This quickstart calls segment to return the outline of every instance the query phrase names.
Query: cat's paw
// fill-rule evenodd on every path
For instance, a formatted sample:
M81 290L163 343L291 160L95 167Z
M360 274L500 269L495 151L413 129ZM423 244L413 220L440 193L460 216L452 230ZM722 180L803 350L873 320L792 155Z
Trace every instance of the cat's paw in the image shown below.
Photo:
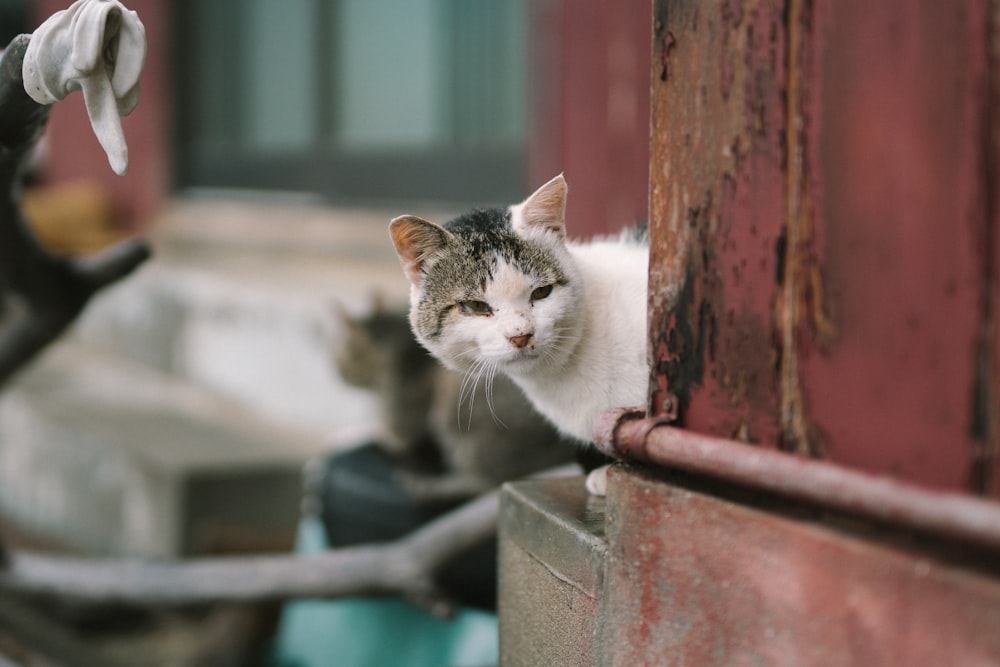
M593 470L587 475L585 484L589 493L596 496L605 496L607 491L607 476L610 465L603 465Z

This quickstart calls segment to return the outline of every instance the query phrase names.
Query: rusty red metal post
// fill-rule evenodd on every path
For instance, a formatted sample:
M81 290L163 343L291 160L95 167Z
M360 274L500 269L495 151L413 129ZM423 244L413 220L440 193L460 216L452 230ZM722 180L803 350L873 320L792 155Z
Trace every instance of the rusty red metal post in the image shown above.
M783 450L940 489L998 496L998 336L996 323L997 235L997 10L987 0L847 2L792 0L778 5L742 0L655 0L652 69L650 337L651 353L650 414L659 416L677 408L680 426L697 432Z
M598 428L598 440L609 453L646 464L612 469L607 500L608 550L598 636L605 664L939 665L1000 663L998 420L1000 416L1000 334L996 325L1000 132L1000 4L986 0L843 1L654 0L651 106L649 333L651 366L647 415L610 414ZM649 471L649 463L675 472Z

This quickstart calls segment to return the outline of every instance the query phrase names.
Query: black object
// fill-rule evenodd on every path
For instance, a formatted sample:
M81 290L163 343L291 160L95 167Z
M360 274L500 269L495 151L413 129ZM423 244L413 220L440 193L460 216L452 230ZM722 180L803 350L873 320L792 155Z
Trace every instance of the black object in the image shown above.
M576 462L588 473L599 467L613 463L615 460L598 450L595 446L587 444L580 444L576 450Z
M8 44L17 35L28 32L30 28L28 18L28 0L1 0L0 5L0 45Z
M397 474L401 468L377 443L370 442L329 457L324 464L323 474L317 489L320 515L330 546L337 547L390 541L402 537L457 506L461 501L419 502L409 497L399 483ZM462 605L491 610L496 610L497 543L495 538L456 556L435 575L436 583L451 597Z

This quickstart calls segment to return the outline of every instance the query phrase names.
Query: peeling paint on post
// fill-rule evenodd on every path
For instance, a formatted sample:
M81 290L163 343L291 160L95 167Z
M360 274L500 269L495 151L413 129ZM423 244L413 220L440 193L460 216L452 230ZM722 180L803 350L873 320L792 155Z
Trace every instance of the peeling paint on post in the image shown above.
M779 432L777 387L773 371L771 296L778 267L776 252L784 218L783 144L784 108L780 105L785 67L781 8L765 2L726 0L699 3L659 0L654 5L654 54L652 68L652 128L650 202L652 247L650 281L650 338L652 345L651 414L664 415L664 397L678 396L680 424L696 430L759 443L775 443Z
M791 0L780 4L751 0L655 0L652 70L652 130L650 178L650 415L664 416L676 396L680 427L826 459L870 472L886 473L931 487L997 495L998 344L995 295L999 252L996 192L1000 191L996 2L970 0L954 3L896 0L874 4L860 0Z

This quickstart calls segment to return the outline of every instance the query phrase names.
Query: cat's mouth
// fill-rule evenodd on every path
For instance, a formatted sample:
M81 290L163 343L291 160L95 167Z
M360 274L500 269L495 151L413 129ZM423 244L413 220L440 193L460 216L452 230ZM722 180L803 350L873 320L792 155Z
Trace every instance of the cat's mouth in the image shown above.
M515 369L532 365L538 361L541 357L541 353L536 344L532 344L521 348L513 348L509 350L503 362L509 369Z
M536 365L545 355L545 346L535 339L520 345L504 340L502 345L495 341L478 348L480 358L498 366L504 370L515 373L528 370Z

